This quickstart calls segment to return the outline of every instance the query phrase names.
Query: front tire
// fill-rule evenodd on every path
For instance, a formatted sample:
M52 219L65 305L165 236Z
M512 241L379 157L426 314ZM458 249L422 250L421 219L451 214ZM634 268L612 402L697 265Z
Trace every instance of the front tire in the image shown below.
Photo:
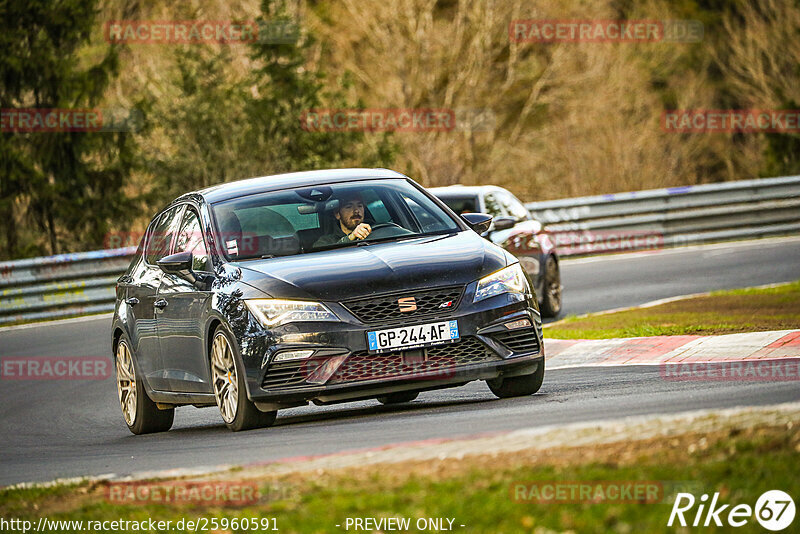
M137 375L129 343L124 334L117 343L115 358L115 362L118 396L125 421L130 431L136 435L168 431L172 426L174 419L174 408L160 410L147 394L141 379Z
M221 325L214 333L210 355L212 380L216 402L226 426L233 431L239 431L265 427L272 425L276 419L277 411L261 412L247 397L244 371L241 367L234 351L235 345L226 330Z
M562 302L560 274L558 263L553 256L549 256L545 264L545 269L543 287L543 292L541 306L542 316L550 318L556 317L561 312Z
M520 376L487 380L487 384L494 395L500 398L507 398L532 395L539 390L543 382L545 367L545 362L543 357L539 363L536 371L530 374Z

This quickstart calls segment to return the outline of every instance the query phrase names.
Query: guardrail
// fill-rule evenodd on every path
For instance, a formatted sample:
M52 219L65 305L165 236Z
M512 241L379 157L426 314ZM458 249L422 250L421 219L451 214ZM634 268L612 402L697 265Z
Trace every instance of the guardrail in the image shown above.
M728 240L800 233L800 176L729 182L538 202L526 204L531 213L546 226L562 256L573 256L593 253L668 247Z
M530 203L525 206L549 229L561 256L676 246L734 239L800 233L800 176L795 176L672 188ZM117 277L125 271L135 251L134 247L0 262L0 325L5 324L113 311L115 297L114 287Z
M55 318L112 311L114 307L116 279L126 270L135 251L135 247L122 248L0 262L0 324Z

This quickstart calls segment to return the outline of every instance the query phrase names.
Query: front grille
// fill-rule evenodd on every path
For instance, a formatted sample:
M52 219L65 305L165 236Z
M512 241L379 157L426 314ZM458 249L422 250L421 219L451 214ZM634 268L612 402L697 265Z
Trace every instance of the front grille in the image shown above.
M308 365L307 360L301 360L297 361L281 362L271 364L262 384L262 388L270 390L289 388L299 386L303 384L308 375Z
M506 346L510 350L515 353L540 352L539 343L534 329L530 328L526 328L494 334L494 339Z
M362 299L358 299L342 302L345 307L361 321L368 324L381 323L441 314L447 314L455 310L459 303L463 289L461 286L419 291L410 291ZM413 297L416 309L412 311L402 312L398 300Z
M414 360L413 356L404 358L404 352L400 351L378 354L370 354L364 351L353 353L337 371L328 383L353 382L372 379L404 376L412 378L416 375L438 371L441 378L450 378L454 376L457 367L471 364L495 361L502 359L476 337L466 337L455 343L408 351L406 356L417 355L418 359ZM423 362L423 351L427 352Z

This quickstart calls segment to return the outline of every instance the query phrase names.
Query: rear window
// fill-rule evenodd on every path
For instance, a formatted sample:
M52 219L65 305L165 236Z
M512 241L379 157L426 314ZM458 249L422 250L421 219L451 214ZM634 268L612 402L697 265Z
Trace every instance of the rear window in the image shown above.
M350 240L346 237L362 224L370 226L370 233L363 241L394 240L434 234L460 231L461 227L444 211L411 183L401 179L386 179L294 189L251 195L217 203L212 208L219 241L228 260L238 260L309 253L340 246L357 245L360 239Z

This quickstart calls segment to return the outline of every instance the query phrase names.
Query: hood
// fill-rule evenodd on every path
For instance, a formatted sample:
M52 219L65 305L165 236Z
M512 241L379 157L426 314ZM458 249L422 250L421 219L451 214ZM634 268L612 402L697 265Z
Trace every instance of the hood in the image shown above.
M242 281L263 291L271 297L297 299L336 301L386 292L452 285L465 285L509 264L509 256L504 250L490 243L471 231L464 231L454 234L431 236L401 241L377 243L366 246L352 246L320 252L260 260L243 261L236 264L242 271Z

